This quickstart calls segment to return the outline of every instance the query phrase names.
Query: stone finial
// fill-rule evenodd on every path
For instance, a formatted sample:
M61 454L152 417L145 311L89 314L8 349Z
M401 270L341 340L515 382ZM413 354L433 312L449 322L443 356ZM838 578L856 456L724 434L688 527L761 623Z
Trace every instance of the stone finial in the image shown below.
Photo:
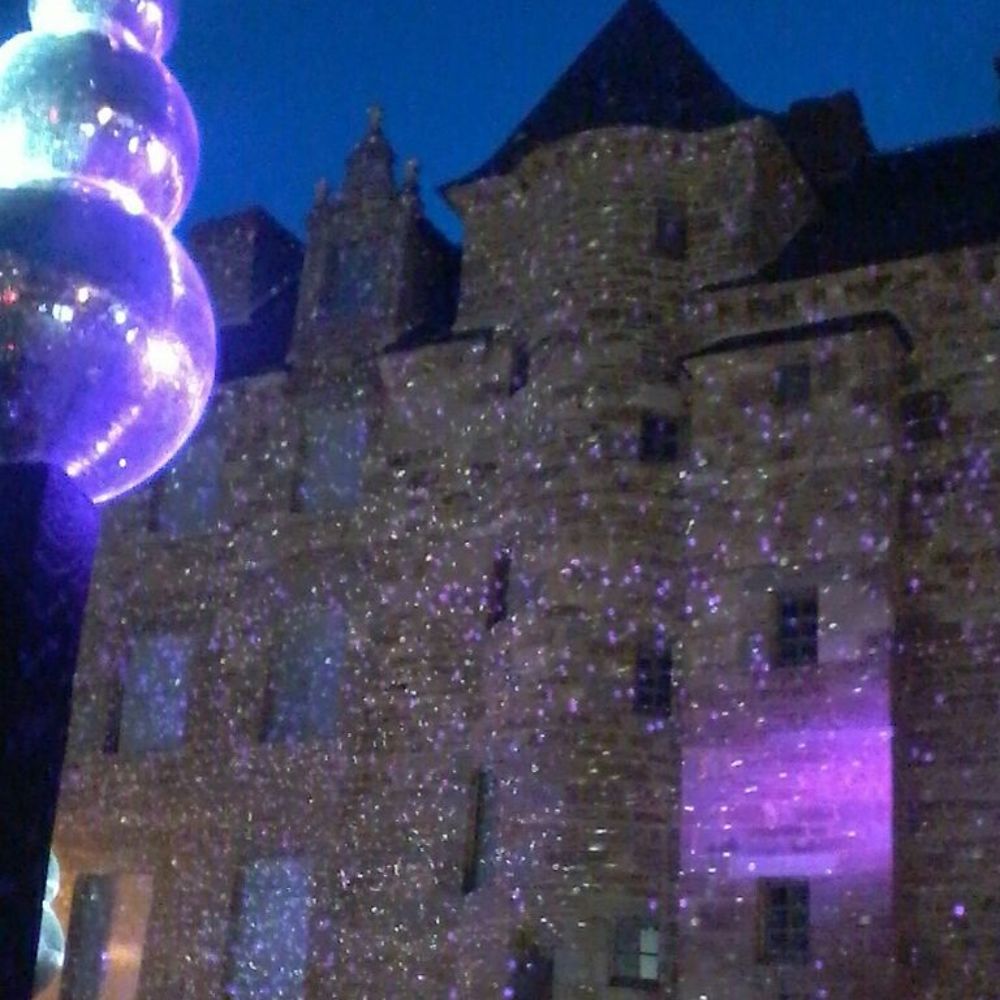
M367 134L355 148L348 159L343 192L347 199L368 198L389 198L395 194L394 173L395 155L382 130L383 112L379 105L373 105L368 109L369 129Z
M421 167L420 162L417 158L409 158L404 165L403 182L403 187L404 191L414 194L418 193L420 181L420 171Z

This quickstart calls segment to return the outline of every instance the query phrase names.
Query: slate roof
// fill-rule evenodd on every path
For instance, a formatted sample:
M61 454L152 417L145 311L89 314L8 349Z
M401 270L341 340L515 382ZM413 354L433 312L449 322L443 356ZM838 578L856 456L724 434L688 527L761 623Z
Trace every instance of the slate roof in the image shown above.
M204 222L193 228L188 239L189 249L201 268L212 297L219 327L216 378L219 383L283 369L292 338L304 252L301 242L261 207L252 206L236 214ZM244 263L235 258L248 254L250 271L249 287L230 287L224 271L227 267L241 268Z
M904 259L1000 241L1000 129L977 134L953 137L922 146L863 157L840 181L818 190L821 206L818 216L795 236L778 258L742 284L786 281L856 268L878 262Z
M537 148L564 137L593 129L618 125L648 126L696 132L744 120L760 113L736 95L653 0L627 0L620 9L490 160L472 173L444 187L454 187L511 171L523 158Z

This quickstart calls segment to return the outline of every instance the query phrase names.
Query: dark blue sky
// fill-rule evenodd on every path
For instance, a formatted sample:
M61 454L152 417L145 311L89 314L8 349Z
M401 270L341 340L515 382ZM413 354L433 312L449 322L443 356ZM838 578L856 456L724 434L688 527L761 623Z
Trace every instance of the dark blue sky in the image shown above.
M190 0L183 4L182 34L168 60L194 102L203 132L203 167L199 187L185 224L259 202L300 234L317 177L340 178L344 157L365 130L365 106L376 100L386 108L386 129L401 158L416 156L422 161L425 194L431 216L457 237L457 223L435 193L439 184L468 172L492 152L620 5L616 0ZM661 0L661 5L740 95L752 104L777 110L797 99L852 87L859 93L873 137L882 149L1000 124L993 56L1000 50L1000 0ZM27 0L0 0L0 27L5 37L22 26Z

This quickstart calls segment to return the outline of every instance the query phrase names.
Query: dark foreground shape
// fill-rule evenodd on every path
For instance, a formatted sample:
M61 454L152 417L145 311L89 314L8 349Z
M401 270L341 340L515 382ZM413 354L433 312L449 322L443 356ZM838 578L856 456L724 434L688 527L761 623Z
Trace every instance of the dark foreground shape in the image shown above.
M5 1000L28 1000L31 994L48 859L70 712L71 695L79 641L99 523L98 510L62 471L40 464L0 465L0 996Z

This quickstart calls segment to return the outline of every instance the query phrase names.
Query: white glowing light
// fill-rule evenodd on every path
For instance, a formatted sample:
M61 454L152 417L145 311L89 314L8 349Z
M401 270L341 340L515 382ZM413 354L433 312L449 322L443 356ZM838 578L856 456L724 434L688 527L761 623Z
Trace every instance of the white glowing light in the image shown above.
M52 312L53 318L60 322L67 324L71 323L75 315L75 311L72 306L60 303L56 303L52 308Z
M105 105L99 109L96 116L99 124L103 126L108 124L112 119L114 115L113 109L110 107Z
M169 153L166 147L158 140L153 138L148 143L146 152L151 171L155 174L161 173L167 165L169 158Z
M27 182L52 178L54 173L47 156L30 152L27 127L22 118L10 118L5 120L0 120L0 147L3 151L3 155L0 159L0 187L16 187Z
M32 18L35 30L58 35L72 34L85 30L89 27L88 17L77 9L74 0L40 0L33 11Z
M175 378L181 370L182 364L181 350L177 343L155 338L150 338L146 345L145 359L147 367L154 375L169 378Z

